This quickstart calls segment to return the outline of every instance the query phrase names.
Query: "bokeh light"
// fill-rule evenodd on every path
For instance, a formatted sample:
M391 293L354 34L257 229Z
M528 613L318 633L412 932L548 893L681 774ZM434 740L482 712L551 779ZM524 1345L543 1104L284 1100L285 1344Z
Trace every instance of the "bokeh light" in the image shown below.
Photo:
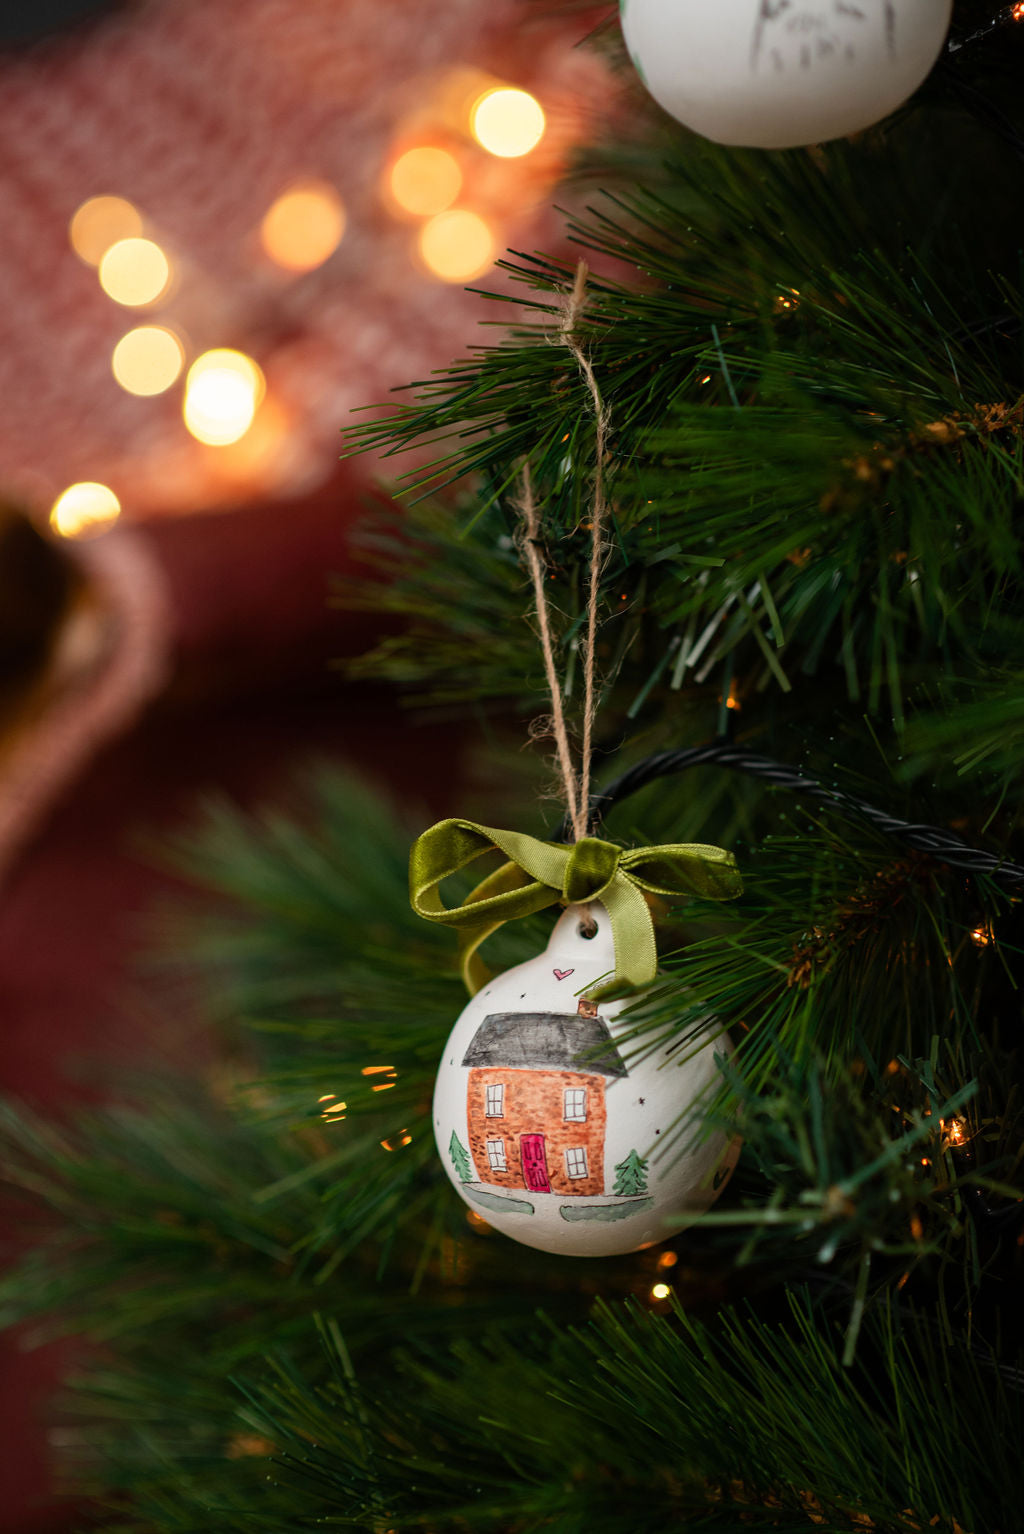
M293 186L279 196L264 216L260 230L261 241L266 254L276 263L289 271L302 272L312 270L328 259L341 242L346 223L344 206L336 190L326 182L308 181Z
M433 146L420 146L406 151L396 161L391 170L389 184L392 197L402 210L413 215L427 217L447 210L457 197L462 185L462 173L457 161L447 150Z
M184 421L189 432L201 442L216 446L237 442L251 426L265 389L263 375L257 364L244 354L230 349L220 348L203 353L191 366L187 378L183 409Z
M453 282L464 281L482 274L492 262L495 252L495 240L491 228L481 216L467 209L453 209L434 216L420 229L419 250L423 261L431 273L445 281Z
M69 240L76 254L88 265L97 266L110 246L119 241L140 235L143 227L141 215L131 203L117 196L101 195L87 200L76 210L69 224Z
M301 478L305 461L304 439L299 425L283 406L280 400L271 395L261 403L257 400L257 407L251 426L234 442L212 444L211 470L219 484L251 488L265 494L291 487L297 478Z
M487 91L476 102L471 113L471 130L480 145L493 155L503 158L521 157L534 149L544 134L546 124L544 113L538 101L529 93L518 88L498 87Z
M120 240L107 249L99 263L98 274L101 285L108 296L123 305L133 307L149 304L161 297L170 285L171 271L169 260L159 245L146 238L134 237Z
M153 396L166 391L179 377L185 358L184 348L180 339L173 331L161 326L140 326L126 333L117 344L112 355L111 364L115 379L127 392L140 396Z
M96 536L105 531L118 519L121 509L117 496L108 486L97 482L78 482L65 489L53 504L50 513L50 525L61 537L80 538Z

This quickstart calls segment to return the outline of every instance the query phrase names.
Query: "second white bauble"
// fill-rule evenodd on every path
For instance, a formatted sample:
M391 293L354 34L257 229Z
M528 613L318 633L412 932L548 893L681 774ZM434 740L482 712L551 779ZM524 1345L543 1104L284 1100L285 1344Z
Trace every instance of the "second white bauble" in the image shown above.
M467 1005L450 1035L439 1069L432 1113L438 1148L449 1177L466 1203L492 1226L528 1246L566 1255L603 1257L633 1251L662 1240L698 1217L717 1197L735 1166L740 1142L721 1132L705 1133L704 1104L721 1079L716 1057L729 1053L728 1040L720 1028L694 1017L693 1036L642 1049L621 1037L630 1030L616 1021L628 1002L588 1003L579 997L614 969L614 944L605 907L596 902L589 909L598 927L589 939L580 931L584 908L570 906L559 919L545 952L491 980Z
M621 0L622 30L635 67L654 98L673 116L705 137L724 144L765 148L787 148L831 140L869 127L899 107L927 77L940 52L950 24L952 0Z

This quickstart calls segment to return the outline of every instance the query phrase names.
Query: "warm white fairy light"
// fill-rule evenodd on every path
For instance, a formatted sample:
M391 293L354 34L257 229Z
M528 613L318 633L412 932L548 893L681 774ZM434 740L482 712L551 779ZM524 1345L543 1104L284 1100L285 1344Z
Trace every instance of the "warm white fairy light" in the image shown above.
M441 147L424 145L407 150L393 163L388 180L388 186L392 199L403 212L422 217L429 217L445 211L454 203L462 187L462 172L454 156Z
M153 396L165 392L179 378L185 359L184 348L178 335L164 326L140 326L126 333L117 344L112 355L111 366L115 379L127 392L140 396Z
M961 1118L955 1116L947 1120L942 1121L945 1148L955 1150L961 1149L968 1143L969 1137L967 1123Z
M51 527L60 535L67 538L83 538L95 536L107 530L120 516L121 508L118 498L110 487L98 482L78 482L65 489L52 505L49 518Z
M492 262L495 252L495 240L490 226L479 214L467 209L451 209L430 219L422 228L419 239L419 251L424 264L433 275L450 282L467 281L482 274Z
M500 86L485 91L475 103L470 114L471 131L479 144L490 153L500 158L518 158L532 151L542 138L546 127L545 115L539 102L528 92L517 88Z
M155 241L140 237L120 239L106 250L99 262L98 275L101 286L110 298L127 307L140 307L154 302L165 294L171 282L171 265L165 253Z
M227 348L217 348L202 354L189 368L183 405L183 415L187 429L202 443L217 446L238 442L251 425L265 389L263 375L257 364L243 353Z
M111 195L102 195L86 199L74 213L69 224L69 239L72 247L81 260L92 267L97 266L109 248L116 242L141 235L143 227L142 218L137 209L126 199Z
M341 242L345 230L346 216L342 200L333 186L324 181L308 181L293 185L278 197L265 214L260 227L260 237L264 251L276 264L289 271L303 272L315 269L330 257Z
M388 1075L391 1079L371 1085L371 1091L378 1092L391 1089L396 1085L397 1072L392 1065L375 1065L362 1068L361 1074L365 1077L381 1075Z
M337 1121L345 1117L347 1102L337 1100L336 1094L328 1093L321 1096L318 1100L322 1107L320 1116L329 1122Z

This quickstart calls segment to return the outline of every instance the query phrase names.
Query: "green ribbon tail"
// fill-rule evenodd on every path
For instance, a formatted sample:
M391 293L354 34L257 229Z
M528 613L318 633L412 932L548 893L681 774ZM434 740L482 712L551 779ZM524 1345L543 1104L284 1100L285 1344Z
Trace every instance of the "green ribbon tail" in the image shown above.
M637 885L626 879L616 879L602 892L600 899L607 910L614 942L615 968L613 975L597 985L588 987L587 997L596 1002L608 1000L642 989L656 978L658 955L651 913L643 894Z

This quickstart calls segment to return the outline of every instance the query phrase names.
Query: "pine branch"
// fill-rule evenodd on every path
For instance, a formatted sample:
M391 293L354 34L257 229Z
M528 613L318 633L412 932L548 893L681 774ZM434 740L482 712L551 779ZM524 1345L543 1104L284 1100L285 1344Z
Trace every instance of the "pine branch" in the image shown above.
M342 1526L496 1530L622 1530L675 1525L731 1530L739 1521L786 1529L879 1530L1011 1528L1002 1494L1012 1478L1021 1399L986 1356L935 1347L924 1321L883 1309L868 1320L857 1370L842 1367L840 1340L805 1301L793 1301L790 1312L770 1321L748 1309L728 1312L712 1327L675 1308L671 1317L602 1304L586 1332L551 1329L538 1347L485 1338L456 1346L450 1359L407 1357L387 1395L366 1390L350 1367L341 1333L326 1328L331 1370L316 1386L284 1367L247 1392L246 1422L274 1451L273 1484L308 1521L330 1516Z

